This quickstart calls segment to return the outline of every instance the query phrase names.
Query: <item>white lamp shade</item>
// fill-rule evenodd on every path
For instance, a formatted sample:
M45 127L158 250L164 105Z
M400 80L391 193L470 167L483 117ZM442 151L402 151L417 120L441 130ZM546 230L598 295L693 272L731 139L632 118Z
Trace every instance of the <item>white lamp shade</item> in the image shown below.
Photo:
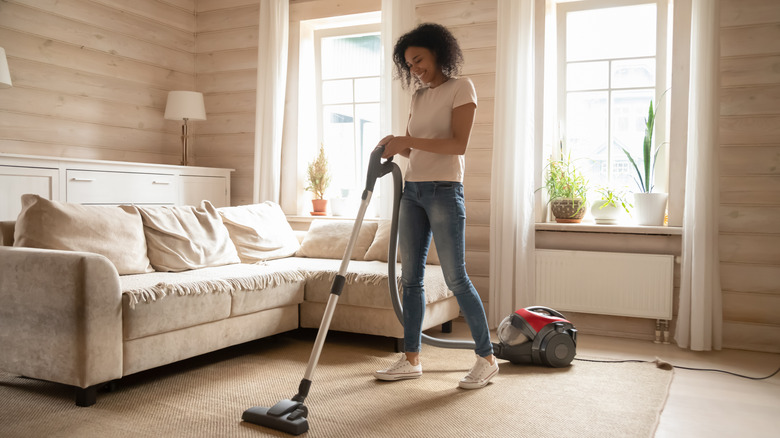
M8 88L12 87L12 82L8 65L5 50L0 46L0 88Z
M170 120L180 120L184 119L193 120L206 120L206 116L204 102L202 93L189 91L170 91L168 94L164 118Z

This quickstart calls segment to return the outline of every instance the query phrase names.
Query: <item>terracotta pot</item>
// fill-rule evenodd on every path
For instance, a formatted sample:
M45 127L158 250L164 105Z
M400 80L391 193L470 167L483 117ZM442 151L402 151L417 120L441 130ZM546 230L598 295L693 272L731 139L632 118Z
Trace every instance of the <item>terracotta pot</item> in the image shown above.
M586 212L586 207L580 199L556 199L551 202L551 209L554 216L555 216L556 222L561 223L580 223Z
M313 199L312 202L313 210L310 215L318 216L322 216L326 215L327 207L327 199Z

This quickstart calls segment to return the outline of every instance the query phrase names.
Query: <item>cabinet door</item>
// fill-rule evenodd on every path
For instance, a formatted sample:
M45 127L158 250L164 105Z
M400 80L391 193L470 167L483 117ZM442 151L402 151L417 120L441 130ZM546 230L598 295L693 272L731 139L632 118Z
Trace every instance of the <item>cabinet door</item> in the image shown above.
M229 206L227 178L220 176L181 176L181 192L180 203L184 205L199 206L202 200L208 200L216 207Z
M16 220L21 210L21 194L36 194L46 199L57 200L59 196L58 177L58 169L46 168L36 168L5 166L0 166L0 187L2 187L2 197L0 197L0 220L5 221Z

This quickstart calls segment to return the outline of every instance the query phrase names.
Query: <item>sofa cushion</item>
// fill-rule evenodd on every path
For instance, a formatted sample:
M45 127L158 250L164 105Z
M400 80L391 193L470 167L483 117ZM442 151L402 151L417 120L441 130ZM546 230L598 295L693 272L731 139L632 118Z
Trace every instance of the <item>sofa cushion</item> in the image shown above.
M231 308L231 296L227 294L204 294L200 295L170 295L160 299L153 303L142 303L131 308L131 298L127 295L123 296L122 305L123 309L122 316L123 340L130 340L181 329L224 319L229 317ZM179 273L167 273L174 276Z
M311 224L296 255L302 257L338 259L342 259L352 233L354 221L314 219ZM367 250L374 238L377 228L377 222L364 222L361 227L351 255L351 260L363 260Z
M123 299L124 336L126 340L157 334L223 319L232 315L250 313L267 309L300 303L303 297L302 286L305 279L304 274L292 265L281 267L270 267L265 265L234 264L179 272L156 272L140 275L120 276ZM238 307L233 301L238 297Z
M378 261L387 262L388 256L388 250L391 232L391 221L386 220L378 222L378 227L373 241L366 252L364 260L370 261L374 260ZM426 264L432 264L439 265L440 263L437 251L433 239L429 248ZM399 247L397 261L401 261Z
M355 305L353 306L392 309L392 304L389 293L387 263L375 261L351 261L346 276L346 282L338 304ZM289 263L295 263L301 270L306 272L307 279L304 294L304 300L308 302L327 302L330 294L331 286L340 266L340 261L332 259L319 259L290 258L269 262L272 267L276 262ZM425 278L425 296L427 304L439 301L453 295L446 285L440 265L426 265ZM401 292L400 278L401 272L401 265L396 263L396 274L399 293Z
M140 213L143 221L149 259L155 270L173 272L240 263L236 248L230 238L228 231L223 224L220 215L209 201L203 201L200 207L186 206L162 206L158 207L122 206L127 210L137 209Z
M285 215L278 204L269 201L259 204L225 207L217 209L222 218L232 240L235 245L242 263L254 263L261 261L291 256L300 248L300 244Z
M22 208L16 223L14 233L14 246L97 253L109 259L116 268L120 275L152 272L148 256L141 217L137 211L123 209L113 206L82 205L49 200L33 194L24 194L22 198Z

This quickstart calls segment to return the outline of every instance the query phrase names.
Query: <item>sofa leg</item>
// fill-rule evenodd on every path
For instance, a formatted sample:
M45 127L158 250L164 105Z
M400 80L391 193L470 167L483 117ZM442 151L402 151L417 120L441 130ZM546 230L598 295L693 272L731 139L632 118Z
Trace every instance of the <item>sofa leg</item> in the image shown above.
M85 388L76 387L76 405L80 407L88 407L94 405L96 402L97 392L99 385L95 385Z
M441 325L441 329L442 333L452 333L453 323L453 321L451 320L447 322L446 322Z
M404 352L404 339L402 338L393 338L394 340L394 350L397 354L398 353Z

